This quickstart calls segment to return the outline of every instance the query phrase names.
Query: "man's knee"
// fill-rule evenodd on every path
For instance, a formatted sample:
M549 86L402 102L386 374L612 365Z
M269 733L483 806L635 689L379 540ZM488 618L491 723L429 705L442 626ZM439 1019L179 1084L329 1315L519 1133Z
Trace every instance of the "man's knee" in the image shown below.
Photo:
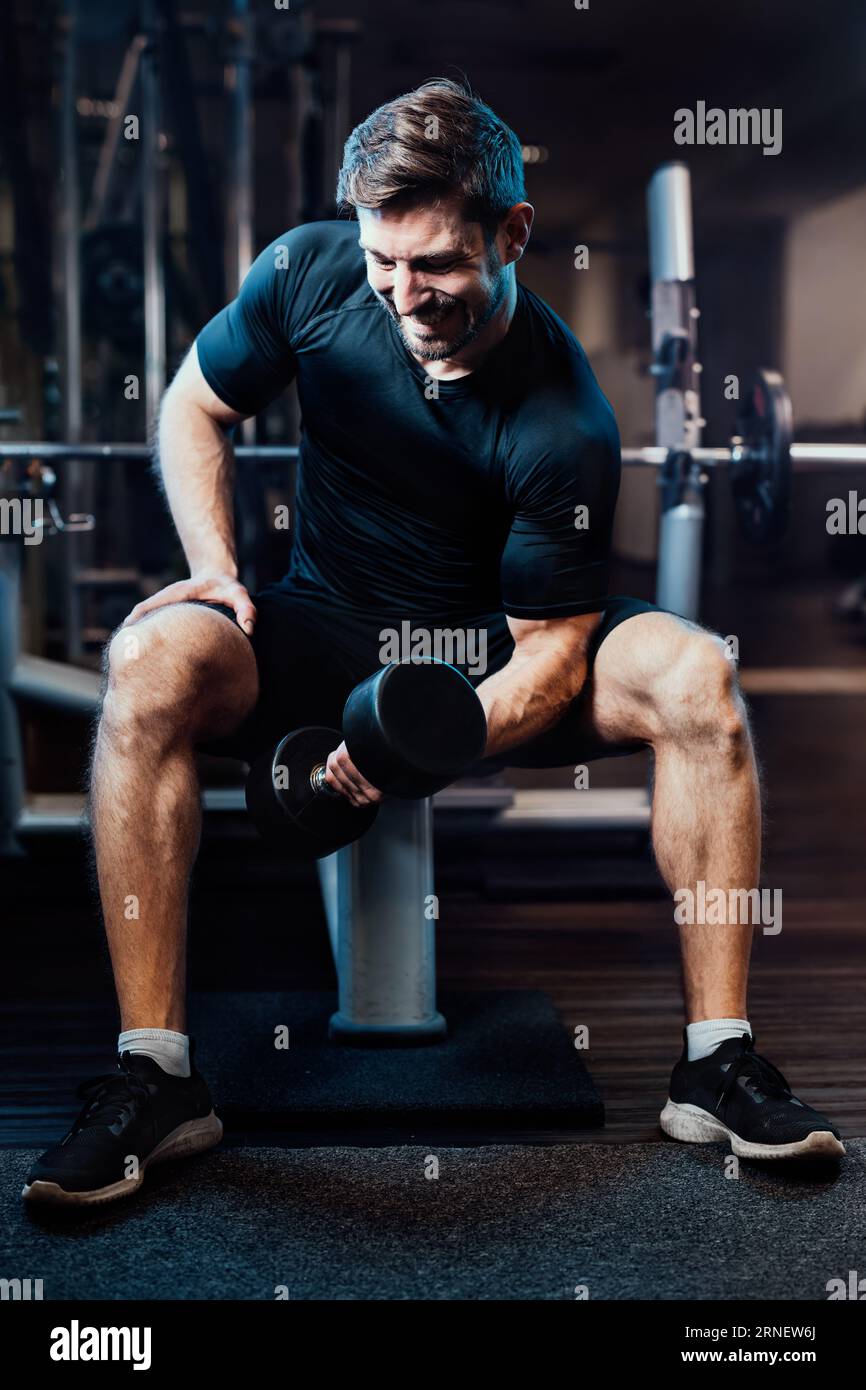
M671 638L669 659L661 664L655 687L655 701L661 736L715 745L733 756L741 756L749 742L746 710L739 690L735 664L723 639L715 634L687 623L679 623Z
M221 654L220 634L209 619L200 619L201 610L191 605L174 605L156 611L130 626L117 629L105 651L104 667L106 679L101 722L111 731L135 737L172 735L193 726L208 685L220 676Z

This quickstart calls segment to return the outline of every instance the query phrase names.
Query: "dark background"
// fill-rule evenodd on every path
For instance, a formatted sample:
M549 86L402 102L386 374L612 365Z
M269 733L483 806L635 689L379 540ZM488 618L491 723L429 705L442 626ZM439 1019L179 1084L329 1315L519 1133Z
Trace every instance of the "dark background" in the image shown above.
M584 12L563 1L481 3L293 2L288 11L252 0L254 163L253 252L298 220L332 215L335 174L343 138L376 105L434 75L462 75L517 131L526 149L528 195L538 211L535 232L520 274L578 333L617 412L625 444L652 442L645 191L651 172L664 160L686 157L692 173L707 443L725 443L733 431L733 407L722 398L722 378L764 364L782 368L793 394L798 439L863 440L866 409L864 111L866 92L864 17L857 0L708 4L597 0ZM145 441L145 401L125 399L124 379L143 372L141 141L120 141L109 197L100 209L93 190L124 56L141 32L158 34L165 227L168 377L203 322L231 296L238 278L231 250L237 201L232 176L231 87L237 36L231 4L83 0L75 7L10 0L0 18L0 406L21 408L21 425L0 427L0 439L68 438L72 403L65 385L63 229L68 178L62 148L63 82L71 14L76 13L75 136L82 221L82 436L88 440ZM57 546L29 556L25 633L30 649L95 665L104 638L139 595L182 573L182 560L143 464L82 465L68 503L97 512L98 531L78 549L82 567L114 571L81 593L81 633L72 646L64 610L69 574ZM708 582L837 586L835 575L866 569L862 538L826 538L824 503L855 482L828 474L798 477L789 539L769 552L753 552L736 534L724 479L713 479L706 556ZM784 148L774 158L753 147L678 147L673 142L673 112L702 100L712 105L782 108ZM281 464L241 468L247 577L264 578L284 568L286 536L266 532L266 507L291 490L291 471ZM657 489L648 470L630 470L624 486L615 543L630 587L652 593ZM260 442L295 442L297 419L290 392L252 427ZM590 268L574 270L572 247L589 246ZM142 112L141 80L133 86L124 110Z

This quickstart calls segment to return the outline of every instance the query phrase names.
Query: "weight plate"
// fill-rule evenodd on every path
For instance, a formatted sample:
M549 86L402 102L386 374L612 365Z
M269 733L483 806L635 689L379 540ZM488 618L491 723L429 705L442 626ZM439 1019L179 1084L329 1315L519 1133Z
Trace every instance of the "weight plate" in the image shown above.
M304 860L320 858L357 839L369 829L376 817L379 806L354 807L345 797L313 792L310 774L343 741L340 731L321 726L306 726L294 731L282 739L277 747L253 762L246 784L246 806L260 833L270 842L284 848L291 857Z
M731 462L731 486L740 527L747 538L754 543L768 544L780 540L786 531L790 512L791 478L790 452L793 436L792 407L782 376L771 369L759 369L741 408L737 428L742 444L743 458Z
M356 765L366 779L389 795L421 800L451 783L483 756L488 731L483 707L469 680L454 666L433 658L388 664L353 689L342 712L343 732Z

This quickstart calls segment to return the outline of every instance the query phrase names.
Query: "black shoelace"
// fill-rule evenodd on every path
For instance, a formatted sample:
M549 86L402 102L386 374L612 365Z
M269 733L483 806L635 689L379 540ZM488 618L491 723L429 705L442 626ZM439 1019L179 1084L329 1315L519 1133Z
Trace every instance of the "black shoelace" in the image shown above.
M748 1070L760 1084L761 1089L772 1095L777 1095L784 1098L790 1098L792 1094L789 1084L783 1074L767 1059L755 1052L755 1038L750 1036L744 1043L742 1051L728 1066L721 1084L715 1108L719 1111L742 1073Z
M70 1138L87 1126L98 1124L109 1125L121 1119L126 1112L130 1111L138 1100L148 1100L150 1095L149 1086L135 1073L128 1069L96 1076L81 1083L76 1090L77 1096L85 1101L70 1131Z

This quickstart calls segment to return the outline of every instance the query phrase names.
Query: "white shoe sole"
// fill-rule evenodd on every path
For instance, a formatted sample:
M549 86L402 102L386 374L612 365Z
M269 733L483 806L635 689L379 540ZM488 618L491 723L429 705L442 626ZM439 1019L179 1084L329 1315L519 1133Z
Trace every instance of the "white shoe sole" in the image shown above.
M223 1135L223 1124L212 1110L208 1116L183 1123L165 1137L141 1163L136 1178L126 1178L102 1188L88 1191L67 1191L54 1182L39 1180L24 1186L22 1196L26 1201L55 1206L88 1206L110 1202L134 1194L142 1185L147 1167L151 1164L190 1156L208 1149L219 1143Z
M708 1143L729 1140L734 1154L740 1157L756 1159L773 1159L798 1157L815 1158L834 1158L844 1156L846 1151L842 1143L829 1131L815 1131L802 1140L776 1146L745 1141L708 1112L697 1106L686 1103L674 1103L669 1097L660 1117L661 1128L670 1137L687 1143Z

